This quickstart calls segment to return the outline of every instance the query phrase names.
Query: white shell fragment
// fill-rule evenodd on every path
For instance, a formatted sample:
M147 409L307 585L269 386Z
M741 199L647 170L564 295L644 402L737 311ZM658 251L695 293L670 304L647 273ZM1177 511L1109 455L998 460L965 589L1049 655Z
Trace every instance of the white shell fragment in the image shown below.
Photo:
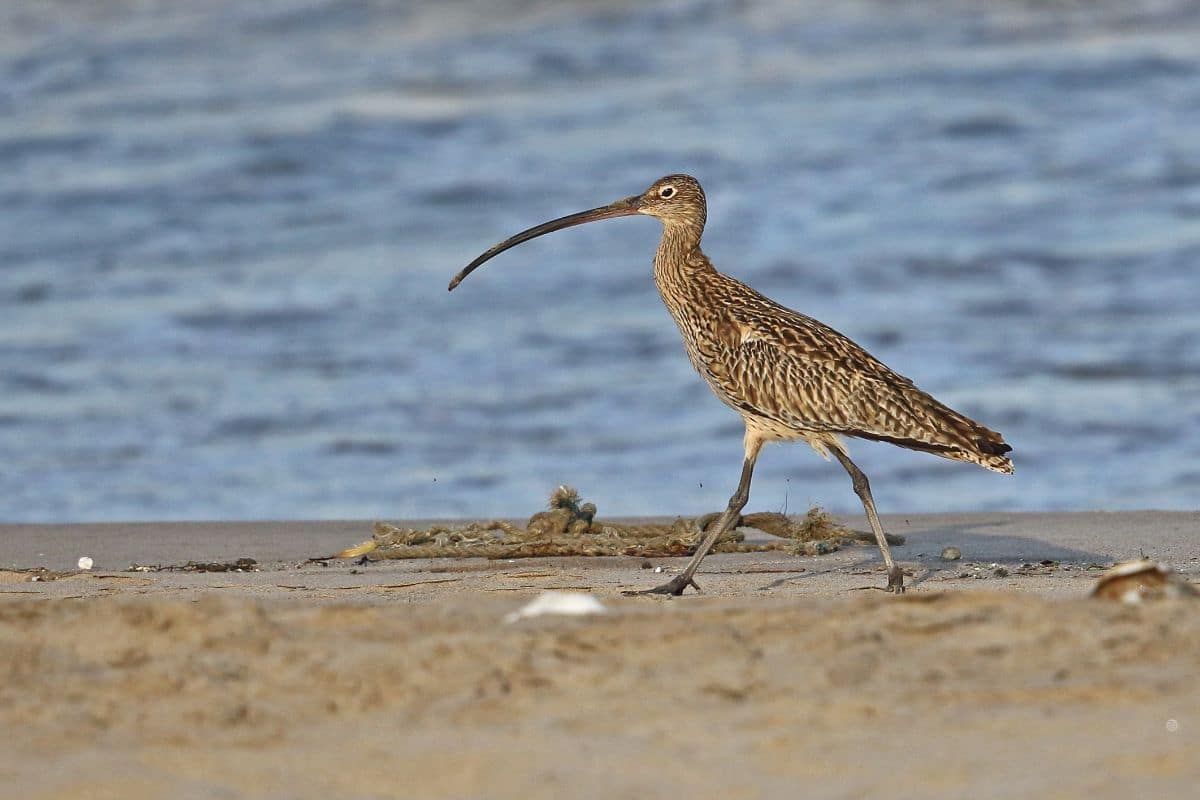
M94 567L94 562L92 558L87 556L83 556L78 559L77 565L79 570L90 570Z
M592 595L578 592L544 592L520 609L505 616L505 622L512 623L521 619L546 615L561 615L576 616L605 613L607 608Z
M1128 604L1133 604L1170 598L1198 596L1197 589L1169 568L1150 559L1139 559L1118 564L1101 575L1093 589L1092 596L1104 599L1115 600Z

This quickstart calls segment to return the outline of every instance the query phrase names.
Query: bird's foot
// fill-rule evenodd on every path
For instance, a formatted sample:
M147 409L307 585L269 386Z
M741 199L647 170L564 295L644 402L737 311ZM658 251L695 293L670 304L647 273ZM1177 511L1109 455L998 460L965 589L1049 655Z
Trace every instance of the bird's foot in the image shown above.
M888 572L888 580L887 591L897 594L903 594L905 590L903 570L897 565L893 565Z
M703 593L697 583L690 577L686 578L682 575L679 575L664 584L654 588L645 590L634 590L624 591L623 594L629 596L662 595L678 596L682 594L689 585L695 588L697 592Z

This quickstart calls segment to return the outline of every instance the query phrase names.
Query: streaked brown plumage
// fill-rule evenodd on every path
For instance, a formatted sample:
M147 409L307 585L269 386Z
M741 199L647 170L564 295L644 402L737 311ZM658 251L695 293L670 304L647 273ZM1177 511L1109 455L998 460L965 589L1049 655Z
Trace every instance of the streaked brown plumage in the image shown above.
M554 230L609 217L644 214L658 218L665 228L654 261L655 280L664 302L681 333L690 360L718 397L742 416L746 429L742 479L723 516L709 532L681 575L650 593L680 594L693 580L694 572L714 542L735 520L747 501L753 467L762 443L774 440L805 440L826 458L833 454L849 473L866 511L890 574L888 589L903 592L903 574L891 557L865 477L849 458L840 436L867 438L976 464L999 473L1013 472L1004 437L943 405L848 338L816 320L783 307L744 284L717 271L699 247L706 219L706 201L700 184L688 175L670 175L656 181L647 191L606 206L544 223L494 246L462 270L449 285L451 289L486 260L515 245Z

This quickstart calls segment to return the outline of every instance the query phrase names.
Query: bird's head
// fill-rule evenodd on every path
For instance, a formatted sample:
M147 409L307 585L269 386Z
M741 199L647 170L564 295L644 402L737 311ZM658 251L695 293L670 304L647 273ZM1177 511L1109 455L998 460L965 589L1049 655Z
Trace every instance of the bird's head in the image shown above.
M706 218L706 202L704 192L698 181L691 176L683 174L667 175L655 181L637 200L637 213L645 214L659 219L665 224L685 224L703 229Z
M706 217L706 203L704 193L698 181L689 175L675 174L658 179L642 194L630 196L607 205L552 220L519 233L490 248L461 270L450 282L449 289L453 290L466 276L487 261L502 252L526 241L560 229L609 218L642 214L658 218L666 227L681 226L695 228L697 239L704 226Z

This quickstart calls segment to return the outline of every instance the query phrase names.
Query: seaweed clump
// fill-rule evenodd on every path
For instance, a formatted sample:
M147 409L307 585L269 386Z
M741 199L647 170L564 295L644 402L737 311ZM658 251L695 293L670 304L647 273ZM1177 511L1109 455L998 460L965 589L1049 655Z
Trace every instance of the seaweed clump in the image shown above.
M448 558L477 557L500 559L558 556L634 556L648 558L690 555L721 514L714 513L695 518L678 518L669 523L624 523L597 519L596 505L583 501L576 489L561 485L551 494L547 510L535 513L523 528L501 519L453 525L436 525L425 529L405 528L382 522L376 523L372 539L336 555L341 558L364 557L370 560L414 558ZM713 552L791 551L802 555L822 555L853 541L872 541L870 535L846 529L821 509L814 507L798 521L780 513L761 513L745 515L714 545ZM755 528L784 541L746 542L744 528Z

